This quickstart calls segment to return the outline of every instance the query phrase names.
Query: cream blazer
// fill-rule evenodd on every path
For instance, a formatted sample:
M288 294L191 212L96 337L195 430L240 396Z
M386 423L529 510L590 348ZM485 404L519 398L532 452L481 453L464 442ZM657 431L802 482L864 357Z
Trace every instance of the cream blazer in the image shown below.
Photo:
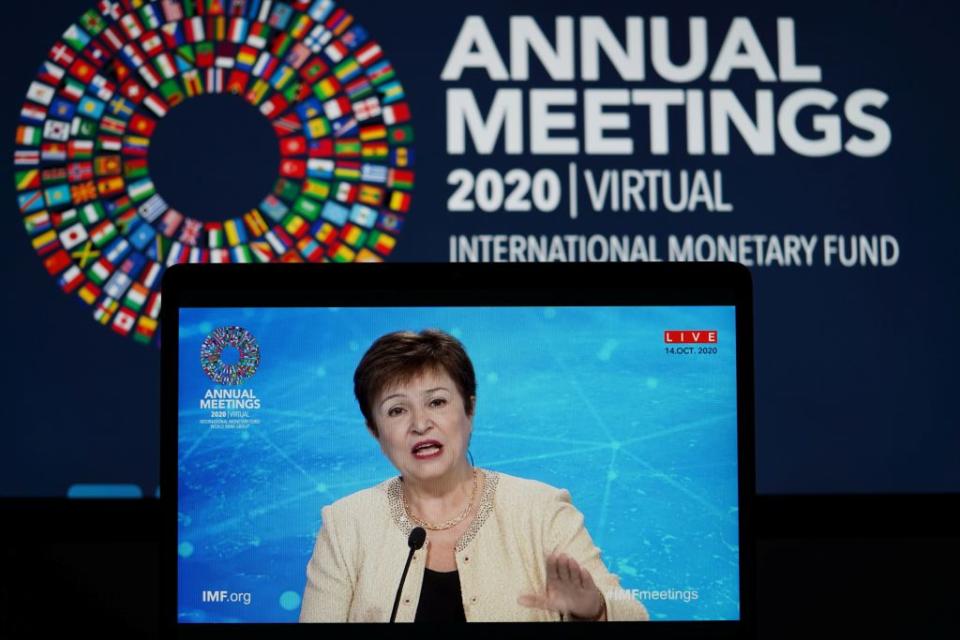
M516 600L522 593L543 593L546 582L546 555L553 549L571 556L590 573L605 599L608 621L648 620L646 608L620 587L619 578L607 570L584 524L583 514L572 505L570 492L536 481L484 469L485 485L476 517L456 545L455 554L466 621L558 621L560 613L521 606ZM306 581L299 618L301 622L388 622L409 549L407 539L415 524L406 517L400 492L400 480L398 475L367 489L361 490L322 508L322 524L306 569ZM397 622L414 622L424 574L427 546L414 553L403 590L396 618Z

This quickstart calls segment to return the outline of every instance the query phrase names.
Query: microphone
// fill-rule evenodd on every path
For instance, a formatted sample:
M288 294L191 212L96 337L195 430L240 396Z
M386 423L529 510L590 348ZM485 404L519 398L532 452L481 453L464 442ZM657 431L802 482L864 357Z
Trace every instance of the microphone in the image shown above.
M420 527L415 527L411 532L408 539L408 545L410 549L396 595L390 619L390 623L394 623L399 603L402 590L414 552L423 547L426 539L426 532L424 528Z

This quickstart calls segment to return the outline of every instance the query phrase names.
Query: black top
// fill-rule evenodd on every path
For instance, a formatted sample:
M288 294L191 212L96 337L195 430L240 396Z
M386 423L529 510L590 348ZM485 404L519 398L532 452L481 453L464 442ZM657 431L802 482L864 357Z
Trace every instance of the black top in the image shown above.
M427 568L424 575L422 588L415 618L415 622L466 622L462 601L458 571L444 572L437 572Z

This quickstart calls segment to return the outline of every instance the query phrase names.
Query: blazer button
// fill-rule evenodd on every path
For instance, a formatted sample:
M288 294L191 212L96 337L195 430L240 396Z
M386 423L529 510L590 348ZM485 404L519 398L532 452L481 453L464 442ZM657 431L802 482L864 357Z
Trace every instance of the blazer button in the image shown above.
M466 562L469 562L469 558L468 556L464 558L465 563Z
M478 597L476 596L472 596L470 599L470 601L473 605L474 604L478 601Z
M404 600L404 604L408 604L410 603L410 599L409 598L405 598Z

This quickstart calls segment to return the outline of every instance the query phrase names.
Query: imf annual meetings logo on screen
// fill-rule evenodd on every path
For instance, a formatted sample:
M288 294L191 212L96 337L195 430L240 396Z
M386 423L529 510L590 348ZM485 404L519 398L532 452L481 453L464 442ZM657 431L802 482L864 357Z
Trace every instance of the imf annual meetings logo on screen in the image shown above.
M200 349L200 364L205 374L216 384L233 386L240 385L247 379L254 375L260 364L260 348L254 336L244 328L237 326L228 326L215 328L204 340ZM224 361L224 352L229 349L236 357L233 362Z
M258 2L184 2L139 0L135 2L100 1L68 26L45 55L23 101L15 131L14 178L21 221L44 267L65 293L79 297L97 322L140 343L158 343L161 272L176 263L271 262L382 262L391 255L410 209L414 178L413 128L405 91L378 42L335 0ZM174 208L154 184L149 151L159 122L180 104L208 94L251 104L270 123L280 149L279 167L265 161L263 168L274 187L249 207L211 220Z

